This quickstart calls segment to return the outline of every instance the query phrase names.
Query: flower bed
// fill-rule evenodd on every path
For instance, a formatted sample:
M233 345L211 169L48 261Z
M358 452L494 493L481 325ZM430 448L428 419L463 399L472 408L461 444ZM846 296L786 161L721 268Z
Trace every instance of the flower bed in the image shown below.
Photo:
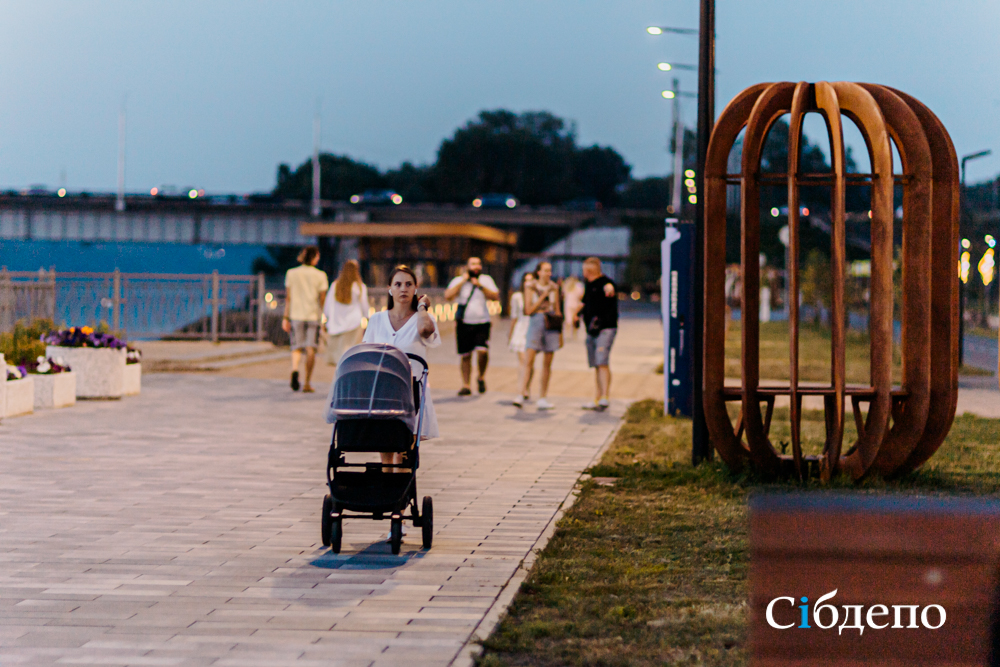
M109 399L119 399L125 392L126 344L114 335L98 332L89 327L75 327L66 330L52 331L41 339L47 344L46 355L52 358L60 358L75 371L76 378L76 398Z

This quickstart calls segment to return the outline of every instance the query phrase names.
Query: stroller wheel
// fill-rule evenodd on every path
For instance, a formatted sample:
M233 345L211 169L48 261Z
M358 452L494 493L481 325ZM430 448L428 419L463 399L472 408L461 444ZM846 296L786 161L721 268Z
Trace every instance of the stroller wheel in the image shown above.
M433 530L433 505L431 496L424 496L422 503L421 521L422 535L422 545L425 550L429 550L432 546Z
M331 532L331 540L330 544L332 552L335 554L339 554L341 550L342 545L343 527L342 518L337 519L332 521Z
M323 500L321 519L321 537L323 546L330 546L331 542L331 529L333 521L331 515L333 502L330 496L326 495Z
M398 555L401 549L402 533L402 518L393 518L391 521L390 535L391 551L393 555Z

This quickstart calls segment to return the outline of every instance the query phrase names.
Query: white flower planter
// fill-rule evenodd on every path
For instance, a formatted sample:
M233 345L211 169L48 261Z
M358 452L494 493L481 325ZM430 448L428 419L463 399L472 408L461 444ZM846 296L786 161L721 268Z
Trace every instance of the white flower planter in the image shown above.
M4 417L12 417L32 413L34 408L34 381L32 377L27 377L17 380L9 380L5 382Z
M2 418L5 410L6 392L6 386L7 382L6 377L6 364L4 354L0 352L0 418Z
M77 376L75 372L63 372L51 374L35 374L30 376L34 381L34 409L70 407L76 403L76 382Z
M117 399L123 397L125 384L126 353L124 349L47 346L46 356L50 358L61 357L76 375L76 397L94 399Z
M135 395L139 395L141 390L141 363L135 364L126 364L124 374L124 387L123 394L127 396Z

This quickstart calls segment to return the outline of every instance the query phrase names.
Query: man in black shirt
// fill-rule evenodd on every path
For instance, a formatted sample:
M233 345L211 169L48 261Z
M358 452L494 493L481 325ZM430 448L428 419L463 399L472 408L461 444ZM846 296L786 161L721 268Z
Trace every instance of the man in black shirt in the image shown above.
M585 280L585 287L582 306L576 317L581 318L587 334L586 343L589 366L596 370L596 397L593 403L584 404L583 409L604 410L611 404L609 400L611 377L609 362L610 351L617 332L618 320L617 290L613 281L603 274L600 259L591 256L583 262L583 276Z

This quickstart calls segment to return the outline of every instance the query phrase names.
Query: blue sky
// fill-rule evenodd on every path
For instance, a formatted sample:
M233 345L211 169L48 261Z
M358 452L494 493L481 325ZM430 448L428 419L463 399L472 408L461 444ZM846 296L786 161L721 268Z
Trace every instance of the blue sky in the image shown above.
M697 0L294 0L30 0L0 0L0 189L40 183L57 188L64 171L69 189L113 190L116 177L117 117L126 94L128 114L128 190L139 191L166 184L201 187L213 193L270 190L278 162L300 163L311 152L313 115L321 99L324 148L384 167L433 161L439 142L482 109L548 110L577 123L580 142L615 146L642 176L669 172L666 144L671 104L659 96L672 77L655 69L658 61L697 62L694 37L646 35L647 24L697 26ZM981 0L925 1L718 0L718 110L742 88L762 80L851 80L887 83L917 96L944 120L960 155L992 147L996 155L969 164L970 183L1000 173L1000 3ZM695 88L694 74L681 73L682 87ZM694 104L689 100L684 115L693 124Z

